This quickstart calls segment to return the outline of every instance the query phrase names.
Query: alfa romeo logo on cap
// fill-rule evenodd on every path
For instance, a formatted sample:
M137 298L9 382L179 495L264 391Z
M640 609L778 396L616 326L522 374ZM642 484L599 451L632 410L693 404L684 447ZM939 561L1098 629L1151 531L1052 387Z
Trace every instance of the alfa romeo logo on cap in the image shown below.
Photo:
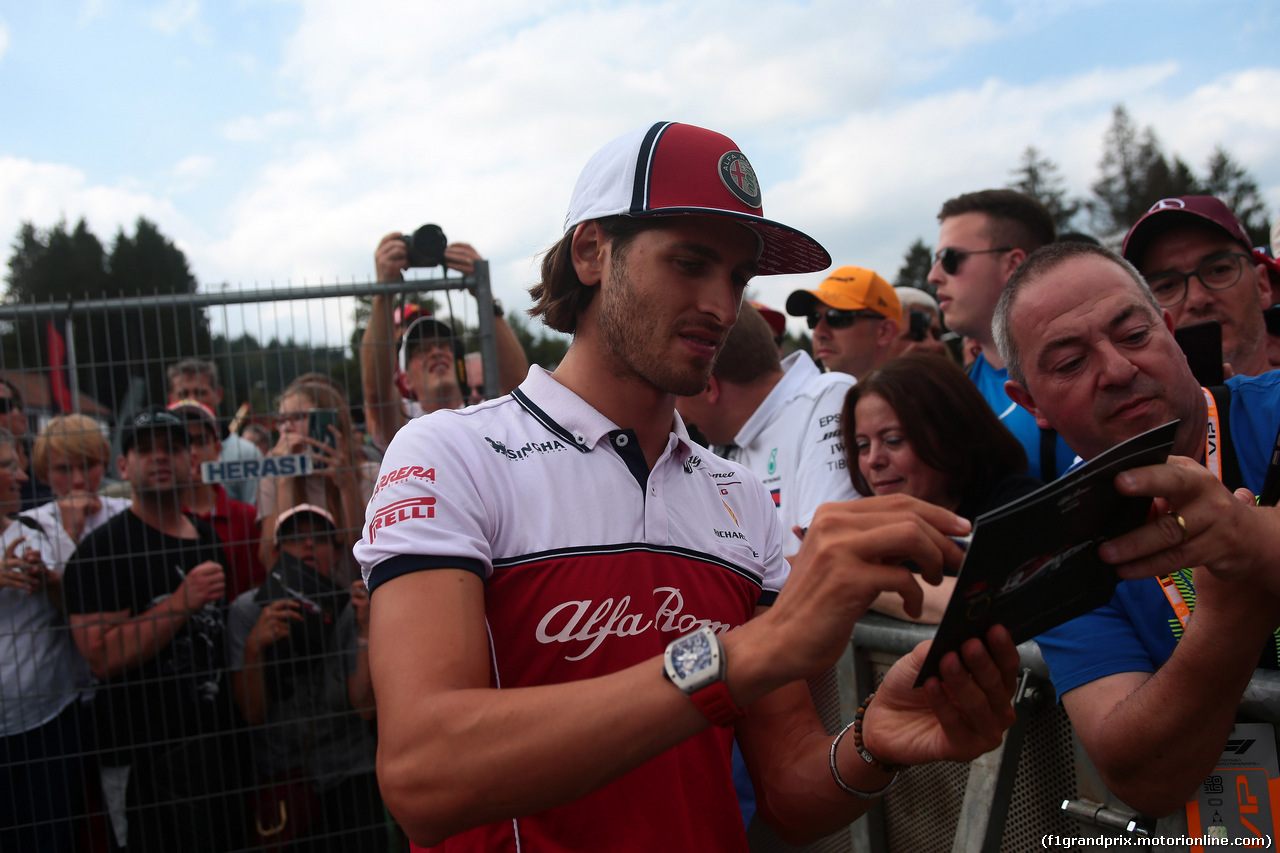
M1183 209L1186 205L1180 198L1169 198L1163 199L1157 202L1149 209L1149 213L1159 210L1168 209Z
M730 151L721 156L719 168L720 177L728 189L743 203L754 208L761 208L761 196L758 182L754 171L746 157L740 151Z

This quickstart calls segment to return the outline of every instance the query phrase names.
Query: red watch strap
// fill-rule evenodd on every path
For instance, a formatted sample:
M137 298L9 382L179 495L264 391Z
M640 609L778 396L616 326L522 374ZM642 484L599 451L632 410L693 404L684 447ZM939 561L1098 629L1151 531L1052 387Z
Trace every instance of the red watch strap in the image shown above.
M726 726L746 716L746 712L735 704L724 681L718 681L689 695L689 697L709 721L716 725Z

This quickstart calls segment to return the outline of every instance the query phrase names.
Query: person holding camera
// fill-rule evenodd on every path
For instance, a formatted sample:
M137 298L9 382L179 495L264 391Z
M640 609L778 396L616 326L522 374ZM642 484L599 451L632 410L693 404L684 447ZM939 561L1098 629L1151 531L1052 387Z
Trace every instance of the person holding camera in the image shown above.
M438 410L461 408L465 403L464 382L459 378L461 353L454 330L444 322L423 316L407 329L398 345L405 348L401 362L409 387L415 392L421 411L408 411L396 383L397 340L390 299L384 293L373 297L371 317L361 344L361 364L366 420L371 438L383 450L409 417ZM381 239L374 255L378 282L403 281L403 270L422 261L434 261L468 276L474 272L474 262L483 258L470 244L458 242L445 246L441 258L412 259L410 241L399 232L391 232ZM494 310L500 392L509 394L524 378L528 369L527 356L503 314L501 306L495 299Z
M272 562L277 519L292 507L304 504L324 507L338 522L337 535L342 545L343 557L336 570L336 579L346 584L355 576L356 567L350 553L350 545L358 538L366 506L373 495L377 467L367 462L352 439L352 429L347 399L334 384L313 376L310 381L295 381L286 388L279 401L277 421L279 438L268 457L277 457L305 453L312 457L313 470L309 474L289 477L265 477L260 481L257 503L261 531L260 558L265 566Z

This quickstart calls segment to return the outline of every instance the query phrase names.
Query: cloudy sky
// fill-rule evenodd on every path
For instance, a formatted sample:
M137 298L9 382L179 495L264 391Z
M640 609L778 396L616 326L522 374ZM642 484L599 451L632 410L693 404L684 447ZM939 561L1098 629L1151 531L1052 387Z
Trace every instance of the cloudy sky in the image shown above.
M1198 171L1219 142L1257 177L1273 217L1280 208L1280 8L1273 0L1024 0L817 0L795 3L475 0L465 3L317 0L52 0L0 4L0 231L7 247L23 220L41 227L84 218L104 242L145 215L184 250L203 288L364 280L372 275L372 251L382 233L435 221L452 239L472 241L493 263L495 289L509 307L526 307L537 254L557 238L573 181L588 156L608 138L662 118L704 125L732 136L752 162L763 184L766 214L811 233L829 248L837 264L856 263L894 277L906 247L918 236L933 244L940 201L959 192L1003 185L1028 144L1058 163L1072 193L1087 194L1116 102ZM756 297L780 306L789 291L821 277L757 279Z

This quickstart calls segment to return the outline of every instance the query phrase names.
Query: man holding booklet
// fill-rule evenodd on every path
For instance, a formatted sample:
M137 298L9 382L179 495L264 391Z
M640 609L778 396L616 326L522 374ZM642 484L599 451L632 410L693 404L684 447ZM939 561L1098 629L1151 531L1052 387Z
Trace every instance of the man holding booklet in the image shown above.
M1086 244L1052 244L1032 254L1007 285L995 313L993 336L1009 370L1008 393L1045 427L1053 427L1086 461L1138 433L1180 419L1169 463L1130 470L1115 478L1120 493L1156 497L1153 521L1100 547L1100 557L1116 565L1123 578L1110 604L1041 635L1039 642L1064 705L1081 740L1110 789L1133 808L1152 816L1168 815L1182 805L1214 767L1233 725L1238 702L1257 665L1276 667L1275 628L1280 622L1280 580L1274 561L1280 550L1280 515L1272 508L1255 506L1280 422L1280 373L1234 378L1215 390L1199 387L1173 337L1169 314L1161 310L1136 270L1111 251Z

